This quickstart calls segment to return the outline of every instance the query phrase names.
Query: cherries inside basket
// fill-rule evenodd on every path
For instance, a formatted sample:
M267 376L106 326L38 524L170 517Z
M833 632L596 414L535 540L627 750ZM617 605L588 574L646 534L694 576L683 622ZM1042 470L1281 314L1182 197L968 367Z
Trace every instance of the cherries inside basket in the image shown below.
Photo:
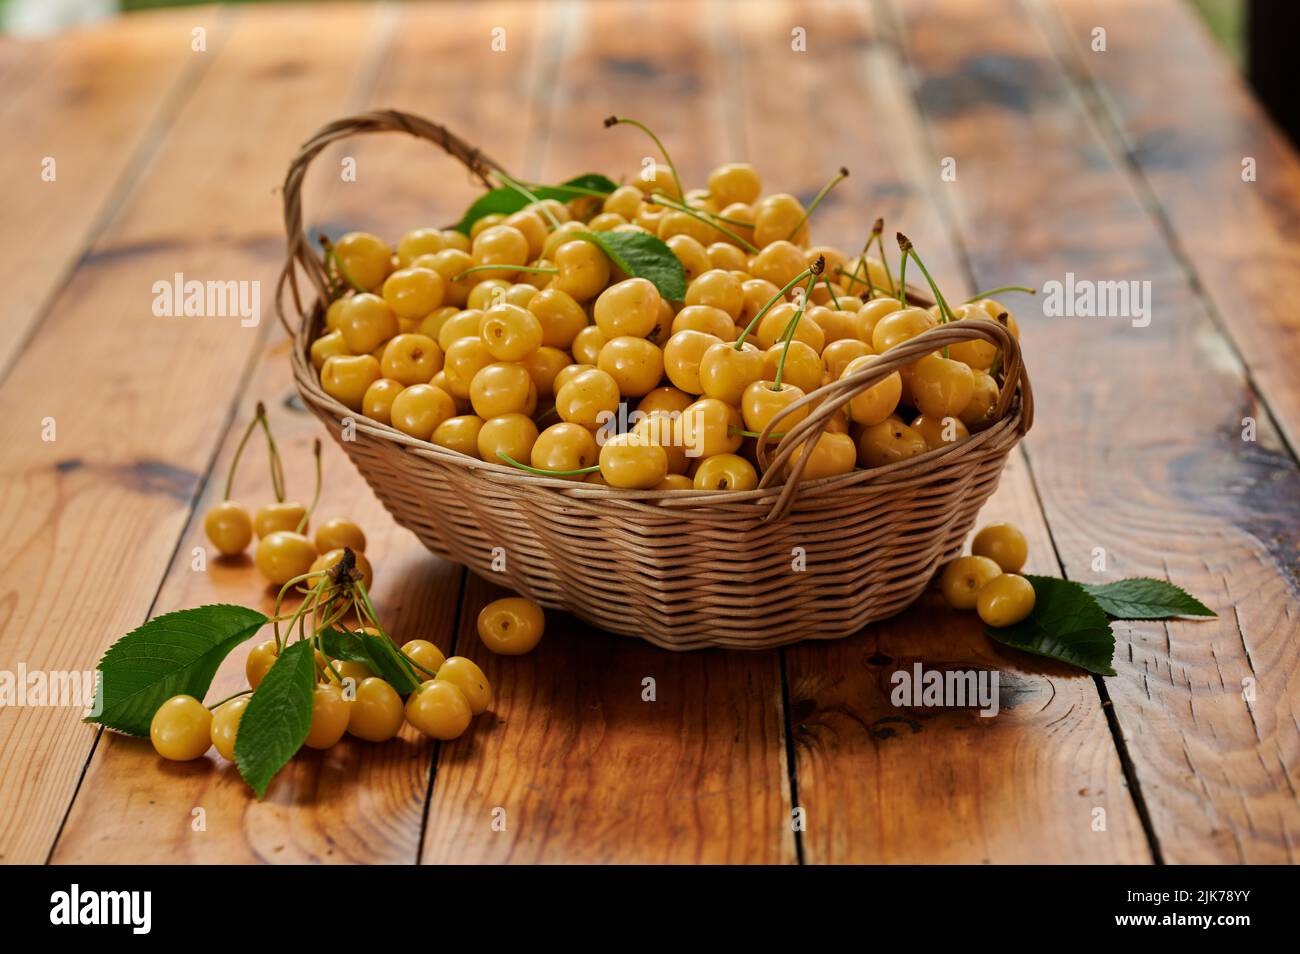
M638 490L744 491L793 479L806 481L884 466L967 440L1006 411L1003 357L993 335L949 337L902 360L894 349L952 323L995 322L1018 338L1013 312L989 295L1024 289L1000 288L960 304L947 301L905 236L900 234L893 267L880 220L855 255L811 239L816 207L849 172L841 170L806 206L791 194L767 191L759 170L742 161L718 166L698 188L688 188L657 137L637 121L611 117L606 126L631 125L650 135L664 161L648 161L623 184L593 173L556 185L520 182L498 169L490 174L495 184L453 228L416 227L393 242L358 231L322 245L330 306L309 351L323 390L346 407L423 442L535 474ZM779 439L814 414L818 432L774 457ZM906 284L909 263L923 274L933 295L928 300Z

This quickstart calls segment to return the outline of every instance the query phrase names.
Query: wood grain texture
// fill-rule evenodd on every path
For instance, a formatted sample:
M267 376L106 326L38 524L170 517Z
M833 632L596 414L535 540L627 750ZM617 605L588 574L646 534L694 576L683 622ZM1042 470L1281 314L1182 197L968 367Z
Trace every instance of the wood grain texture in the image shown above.
M53 860L81 862L114 859L297 863L414 863L419 851L435 745L407 725L395 742L377 746L349 738L326 753L304 752L274 781L264 801L257 803L234 769L212 750L199 762L176 767L159 761L148 744L106 733L71 813ZM286 454L288 483L302 500L311 492L310 445L319 435L326 443L326 493L319 513L355 516L369 534L367 553L376 569L375 604L387 628L400 640L425 637L451 653L464 571L430 555L411 535L394 524L337 445L328 440L292 392L286 341L278 326L240 403L241 419L226 435L225 445L158 601L157 612L220 600L272 603L249 559L211 564L207 574L190 571L190 549L204 543L200 515L220 496L227 460L257 399L271 407L278 441ZM475 191L467 180L462 191L428 188L429 171L445 160L427 145L391 136L351 141L321 159L314 182L327 189L307 215L336 234L361 222L394 240L408 228L450 219ZM493 24L505 28L518 49L515 62L487 59L488 68L472 69L467 61L461 75L476 78L482 102L505 109L516 83L515 66L529 60L535 12L522 4L480 12L464 4L433 9L412 7L382 15L381 47L356 57L360 69L368 60L382 64L364 100L376 106L409 103L427 89L426 63L467 59L466 36L488 37ZM449 88L443 92L456 117L447 117L426 101L423 108L461 130L486 135L491 113L476 117L450 105L465 99ZM244 648L234 652L214 683L210 698L219 699L244 687ZM258 451L241 472L236 498L252 501L269 495ZM357 182L341 182L336 171L344 154L356 160ZM187 821L194 806L204 807L209 830L195 833ZM522 153L524 143L510 143L501 155ZM446 30L448 16L457 20L457 30ZM141 830L153 833L149 842L138 840ZM136 806L126 819L121 816L125 805ZM339 103L336 114L347 112L350 104ZM141 791L152 795L142 808Z
M241 370L259 347L263 328L245 328L234 318L158 318L151 315L152 283L182 272L191 278L261 281L265 300L280 264L275 204L266 197L283 170L283 158L315 126L338 111L356 75L350 58L373 13L334 8L266 10L253 25L238 20L146 168L137 189L88 255L0 389L0 444L10 450L0 470L0 520L10 543L0 564L0 666L85 671L117 636L142 623L175 549L242 382ZM95 736L74 709L30 708L0 710L0 762L12 767L0 779L0 859L11 862L45 860ZM285 50L284 35L294 34L320 55L310 60ZM44 418L55 421L57 441L41 440ZM261 129L255 141L231 131Z
M845 641L803 644L785 651L801 804L808 814L803 857L810 863L1145 862L1150 857L1093 680L1067 668L997 648L973 614L950 611L933 588L910 610ZM842 160L852 171L830 208L818 211L813 231L847 249L859 246L877 213L885 215L888 236L905 230L952 298L962 291L960 254L927 190L938 164L931 161L895 56L858 3L760 4L733 35L743 63L770 63L769 70L746 70L735 94L750 141L767 144L754 154L769 182L810 197ZM999 714L983 718L972 708L898 708L891 701L896 671L910 673L918 661L927 669L998 671L1002 689ZM979 523L1010 519L1030 536L1033 572L1060 573L1023 456L1015 453ZM808 109L828 73L838 78L839 96L855 110L830 127ZM789 51L791 24L807 29L808 54ZM1106 809L1107 830L1093 831L1094 808ZM822 169L806 161L812 143Z
M0 285L6 289L7 302L0 314L0 375L7 369L73 269L102 220L152 149L152 145L223 40L225 20L214 8L194 8L151 17L118 19L97 29L72 31L54 41L5 41L0 73L6 92L0 115L6 146L0 153L0 200L8 220L23 227L6 231L0 250ZM191 30L198 25L208 30L209 53L191 50ZM54 159L54 182L42 178L46 158Z
M794 861L781 717L779 661L774 653L664 653L635 640L595 631L566 616L551 613L543 646L526 658L491 657L474 634L476 613L491 598L504 594L471 577L463 608L459 651L481 663L497 690L495 708L467 740L441 748L421 861L438 864L471 862L746 863ZM556 8L551 17L565 26L555 86L536 92L553 106L538 137L546 143L539 173L546 181L588 171L635 174L642 157L653 154L653 145L632 128L601 129L601 120L611 113L639 118L660 132L688 180L699 183L722 157L718 125L695 121L717 107L722 58L716 54L719 38L691 6L657 7L652 30L646 30L639 10L624 3ZM654 679L655 701L643 700L643 679ZM495 809L504 810L505 831L493 830Z
M963 3L929 0L897 6L906 56L916 73L918 101L929 123L935 155L956 157L960 173L948 192L979 283L1022 278L1037 286L1072 271L1082 280L1151 280L1154 309L1149 327L1107 318L1049 318L1024 312L1023 339L1034 358L1040 424L1027 440L1028 456L1067 575L1087 582L1141 574L1169 579L1201 597L1221 614L1217 621L1119 625L1115 679L1106 682L1163 859L1174 862L1294 862L1300 816L1295 795L1300 753L1297 714L1296 528L1300 526L1300 477L1266 417L1260 419L1258 442L1242 442L1241 418L1258 412L1245 375L1124 170L1091 132L1086 111L1037 28L1006 29L1004 24L1026 19L1023 7L1007 0L978 11Z
M1185 7L1170 0L1087 3L1072 0L1035 0L1030 5L1062 60L1089 86L1091 110L1113 146L1141 174L1140 189L1197 279L1294 453L1300 446L1300 394L1295 371L1300 364L1300 313L1288 305L1300 295L1300 227L1294 215L1300 204L1300 162L1293 147L1272 123L1206 29ZM1090 52L1091 29L1108 24L1106 52ZM1257 179L1243 181L1243 161L1254 160Z

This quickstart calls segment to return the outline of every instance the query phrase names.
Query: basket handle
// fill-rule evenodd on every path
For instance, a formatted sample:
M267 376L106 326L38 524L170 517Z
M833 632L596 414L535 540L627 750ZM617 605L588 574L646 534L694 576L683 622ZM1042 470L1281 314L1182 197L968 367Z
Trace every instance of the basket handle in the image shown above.
M800 479L812 449L834 415L855 397L886 378L889 374L928 354L967 340L983 339L1001 348L1005 377L993 417L1000 421L1009 411L1018 390L1021 401L1020 434L1028 432L1033 420L1033 399L1031 385L1018 342L1003 323L989 319L964 319L937 326L888 350L865 368L824 385L780 410L762 431L757 441L757 457L763 473L758 488L771 486L782 472L797 447L803 446L805 451L795 463L766 519L779 519L789 512L800 487ZM811 407L811 414L784 434L770 458L767 452L768 435L779 430L779 422L797 409Z
M283 294L286 286L292 291L295 309L300 318L306 316L299 291L296 264L300 264L322 300L329 298L329 283L323 260L313 251L311 242L304 230L301 195L304 178L311 162L332 143L356 135L383 132L402 132L431 142L462 163L488 187L493 186L487 173L503 170L499 164L441 125L413 114L391 109L371 111L334 121L320 128L301 147L289 165L282 188L284 220L287 244L286 261L277 282L275 301L277 315L291 337L295 334L283 308Z

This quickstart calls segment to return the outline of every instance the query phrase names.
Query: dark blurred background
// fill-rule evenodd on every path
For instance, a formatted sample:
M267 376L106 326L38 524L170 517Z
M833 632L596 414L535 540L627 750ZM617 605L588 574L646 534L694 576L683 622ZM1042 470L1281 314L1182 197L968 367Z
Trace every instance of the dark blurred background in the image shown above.
M1300 98L1292 94L1295 53L1300 52L1300 2L1296 0L1183 0L1193 7L1232 61L1242 71L1262 102L1294 142L1300 143ZM201 4L210 0L0 0L0 32L18 35L44 35L76 25L139 10Z

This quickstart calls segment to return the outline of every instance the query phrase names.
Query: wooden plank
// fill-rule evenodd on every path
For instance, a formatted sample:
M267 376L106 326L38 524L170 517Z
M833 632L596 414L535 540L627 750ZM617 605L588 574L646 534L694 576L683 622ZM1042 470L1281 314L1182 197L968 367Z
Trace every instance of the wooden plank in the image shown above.
M973 614L950 611L932 589L911 610L847 640L799 645L785 651L800 803L808 813L803 856L812 863L1145 862L1149 854L1097 693L1090 679L1068 668L997 650ZM816 235L856 251L877 213L885 215L890 237L899 228L911 235L935 275L954 297L961 289L960 254L928 189L939 173L938 161L930 157L896 58L857 3L771 4L753 6L735 35L741 63L780 63L780 69L740 71L745 83L736 97L762 170L773 184L810 197L843 160L852 174L837 190L838 201L814 225ZM897 708L891 701L894 672L911 672L916 662L928 669L998 672L1001 710L995 717L981 718L974 708ZM980 523L1007 518L1022 528L1031 541L1032 572L1060 572L1023 456L1015 453ZM836 77L837 99L847 110L832 124L810 109L829 74ZM789 32L796 25L807 30L807 54L789 52ZM1094 833L1091 823L1096 807L1107 812L1107 831Z
M492 657L473 633L478 609L501 592L472 577L465 596L458 650L480 662L498 692L491 722L480 719L468 744L444 747L439 759L422 859L426 863L498 862L749 863L792 861L795 857L781 720L781 683L776 653L664 653L638 641L600 632L552 612L542 647L524 658ZM566 25L555 86L535 93L554 105L539 138L547 143L540 174L546 180L588 170L633 174L652 147L632 129L602 130L600 121L611 112L637 117L660 132L689 181L700 182L722 157L719 89L724 61L718 33L691 6L658 7L650 30L641 10L619 3L562 8L556 21ZM643 701L644 679L654 679L655 701ZM496 809L504 810L505 831L492 829Z
M256 802L231 766L215 754L184 767L161 763L148 744L105 733L54 853L54 861L142 861L322 863L412 863L418 854L435 745L407 726L397 741L377 746L349 738L326 753L305 752L274 782L264 802ZM436 8L403 7L384 28L383 67L366 98L375 105L415 108L427 87L427 63L463 64L452 72L476 84L475 104L505 109L536 46L534 9L520 4L494 7L490 13L461 4ZM462 176L447 176L449 188L429 189L430 171L445 168L433 146L394 135L349 141L320 159L311 181L330 184L328 200L307 206L306 213L334 233L361 225L395 238L407 228L451 219L476 191ZM395 525L339 449L329 441L322 514L354 514L369 535L367 553L376 569L375 602L385 624L400 638L428 638L450 654L464 571L430 555L413 536ZM277 328L240 403L244 416L258 399L272 408L278 443L286 450L289 485L303 497L310 492L310 445L323 429L295 400L288 372L288 342ZM192 520L156 606L156 613L217 600L273 602L247 561L213 563L206 574L190 572L190 548L204 543L199 516ZM443 89L449 114L436 116L468 135L487 136L486 120L461 109L472 89ZM513 59L497 59L471 51L471 42L502 25L517 45ZM221 494L226 463L243 425L231 428L196 513L200 516ZM209 696L219 699L244 687L244 650L237 650L221 670ZM267 481L256 452L235 496L248 500L267 497ZM356 159L357 182L340 182L333 173L343 155ZM187 821L194 806L204 806L209 830L195 833ZM500 151L504 162L523 154L524 142L510 142ZM457 30L444 29L447 16L454 16Z
M1039 423L1026 444L1058 553L1070 577L1086 581L1142 574L1172 579L1220 611L1217 621L1120 626L1115 677L1106 684L1163 860L1175 862L1294 862L1300 816L1295 795L1300 752L1296 706L1297 638L1295 556L1300 518L1300 476L1266 416L1260 419L1257 443L1242 443L1241 419L1256 406L1244 374L1124 171L1090 133L1087 113L1039 31L1005 28L1024 14L1021 5L1005 0L975 7L953 0L894 5L903 22L902 40L937 154L958 157L960 173L947 188L979 283L1015 277L1039 286L1072 270L1080 280L1151 280L1155 313L1146 328L1125 320L1023 316L1023 338L1035 376ZM1095 572L1098 547L1106 553L1106 570Z
M1158 222L1173 233L1176 254L1199 282L1294 453L1300 446L1300 392L1295 371L1300 362L1300 315L1285 304L1300 296L1300 231L1292 211L1300 204L1300 161L1292 145L1267 117L1238 74L1188 7L1165 0L1145 0L1139 3L1035 3L1030 4L1064 62L1099 93L1088 97L1091 112L1116 151L1140 172L1139 195L1155 207ZM1094 54L1090 49L1092 28L1108 24L1106 52ZM1257 179L1243 181L1243 161L1253 160ZM1161 64L1159 71L1145 68L1153 60Z
M240 18L142 174L141 184L78 270L0 389L0 444L12 450L0 471L0 521L11 542L1 563L0 605L5 606L0 651L7 668L80 671L91 667L113 638L141 623L171 558L240 386L243 367L260 346L263 328L242 327L237 318L156 318L151 314L152 284L180 272L192 279L260 281L268 321L269 293L281 260L277 203L268 195L283 173L284 158L318 124L338 111L358 74L358 40L370 31L373 10L330 6L322 9L286 8L260 12L255 21ZM30 708L0 710L0 805L0 857L11 863L46 859L95 736L73 709ZM55 421L57 441L41 440L45 418ZM284 36L297 37L295 49L285 49Z
M99 227L131 181L158 134L219 47L224 34L224 20L214 8L197 8L152 16L119 18L92 30L72 30L55 40L20 43L6 40L0 71L6 94L0 106L0 178L5 224L0 234L0 285L6 289L7 303L0 315L0 375L9 367ZM192 52L190 31L200 25L208 31L209 53ZM54 160L54 182L42 178L47 157Z

